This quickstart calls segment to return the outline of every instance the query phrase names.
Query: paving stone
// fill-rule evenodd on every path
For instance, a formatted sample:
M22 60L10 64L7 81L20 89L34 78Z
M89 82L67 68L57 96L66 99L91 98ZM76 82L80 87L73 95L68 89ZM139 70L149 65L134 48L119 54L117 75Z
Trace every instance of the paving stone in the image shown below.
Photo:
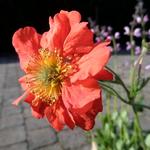
M25 74L21 69L19 63L16 65L18 72L18 77L21 77L25 75Z
M0 64L0 88L1 90L4 86L5 78L5 73L6 69L4 64Z
M9 146L0 148L0 150L27 150L27 143L23 142L23 143L14 144Z
M150 90L149 91L148 89L149 89L150 89L150 86L149 88L148 87L147 90L145 90L144 97L144 101L145 105L146 105L150 106L150 95L149 94Z
M25 131L23 126L16 126L18 127L9 128L1 130L0 131L0 147L2 146L6 146L10 144L14 144L20 142L25 141L26 137L25 135Z
M9 116L19 114L21 113L21 106L18 106L16 107L12 105L9 106L3 107L2 108L2 112L1 113L2 117L5 116Z
M91 150L91 146L92 145L88 144L84 146L79 149L80 150Z
M46 145L55 143L57 139L56 136L55 132L51 129L53 128L42 128L44 129L40 129L31 131L28 132L28 136L29 148L31 150L36 149L38 148Z
M58 143L57 143L53 145L49 145L41 148L35 149L38 150L63 150L60 144Z
M2 91L0 91L0 106L2 102L3 97L2 99Z
M28 118L25 120L27 128L27 130L33 130L42 128L47 127L49 127L49 123L44 119L38 119L31 117L29 118Z
M11 63L7 65L6 74L6 76L5 87L9 88L13 87L17 87L19 83L18 82L18 75L16 65L16 63Z
M17 115L7 116L0 118L0 130L4 128L12 127L15 126L23 124L23 116L20 114Z
M62 150L61 146L63 146L64 148L63 150L91 150L90 145L86 145L87 141L84 132L78 128L74 130L65 130L59 133L58 134L59 140L61 145L54 143L58 141L57 140L55 132L50 128L44 128L49 124L43 120L37 120L31 117L31 110L27 104L23 104L23 106L16 108L12 107L11 102L19 96L24 92L20 92L20 86L17 79L23 75L23 73L20 68L19 63L10 63L8 64L0 64L0 73L1 71L0 78L0 111L1 115L0 126L1 130L0 131L0 150L27 150L27 144L23 142L26 138L25 135L24 126L20 125L23 121L21 114L23 108L23 114L26 119L26 123L29 146L29 150ZM150 121L148 118L150 112L149 110L145 110L143 115L140 120L144 129L150 129ZM125 65L121 63L117 65L117 72L125 78L129 77L129 72L125 70L129 70L129 65L125 67ZM150 98L149 94L150 90L150 86L148 86L144 89L144 93L146 100L146 104L150 104ZM124 61L125 63L130 60L128 56L122 56L116 58L118 62ZM148 57L145 64L149 64L149 59ZM146 71L146 75L150 75L150 71ZM129 80L124 79L125 83L127 84ZM1 109L1 101L4 106ZM10 127L16 125L16 127ZM112 57L112 61L113 59L115 57Z
M150 119L147 115L147 117L145 116L146 117L142 116L140 117L140 121L142 129L146 130L150 130Z
M70 149L71 150L91 150L91 146L92 145L89 144L85 145L81 147Z
M73 130L66 130L62 131L59 133L58 134L59 140L64 149L69 149L78 148L87 143L87 138L86 140L85 133L83 131L78 128L77 128Z
M150 110L146 109L145 109L143 113L144 116L150 116Z
M25 108L23 113L25 118L32 117L31 109L29 108Z
M3 105L6 106L6 105L9 106L7 105L11 106L12 104L11 103L22 94L20 94L20 89L17 87L13 87L15 88L6 88L3 93Z
M1 90L4 86L4 84L5 80L4 75L0 75L0 88Z

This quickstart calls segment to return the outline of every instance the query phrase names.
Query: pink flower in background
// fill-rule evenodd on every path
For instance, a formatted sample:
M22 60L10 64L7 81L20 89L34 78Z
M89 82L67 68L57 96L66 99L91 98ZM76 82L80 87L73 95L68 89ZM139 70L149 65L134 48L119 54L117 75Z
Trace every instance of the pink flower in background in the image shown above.
M101 38L99 37L97 37L95 38L96 42L100 42L101 40Z
M106 40L110 40L111 41L112 40L112 36L108 35L110 36L107 36Z
M145 15L143 19L144 23L146 23L150 20L149 19L148 15Z
M141 28L135 28L134 32L133 33L134 36L138 38L141 37L142 33L141 32Z
M94 29L91 29L92 32L95 33Z

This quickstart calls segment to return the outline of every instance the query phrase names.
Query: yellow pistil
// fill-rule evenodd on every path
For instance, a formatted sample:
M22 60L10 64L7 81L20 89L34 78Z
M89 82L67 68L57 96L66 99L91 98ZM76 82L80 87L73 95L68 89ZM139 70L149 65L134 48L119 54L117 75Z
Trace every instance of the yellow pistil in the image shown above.
M40 100L45 102L50 105L52 105L58 99L61 94L61 90L62 84L64 80L68 75L71 72L72 68L71 64L69 62L65 62L61 56L60 57L56 50L51 52L49 50L45 49L40 49L39 52L40 55L36 56L29 61L27 68L27 74L26 83L31 93L35 95L35 99L32 102L33 105L37 105L38 104Z

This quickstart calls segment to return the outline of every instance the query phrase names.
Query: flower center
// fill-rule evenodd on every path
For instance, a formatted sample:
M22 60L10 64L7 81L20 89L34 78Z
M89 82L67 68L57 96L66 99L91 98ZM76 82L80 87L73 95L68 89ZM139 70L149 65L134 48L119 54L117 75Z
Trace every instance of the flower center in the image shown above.
M45 49L40 49L39 51L39 55L31 59L27 67L27 71L26 82L28 86L29 91L33 94L35 95L35 99L32 102L33 105L37 105L38 104L40 100L45 102L50 105L51 105L58 99L61 94L61 89L64 79L70 74L72 70L72 66L69 62L65 62L61 56L56 52L58 51L51 52Z

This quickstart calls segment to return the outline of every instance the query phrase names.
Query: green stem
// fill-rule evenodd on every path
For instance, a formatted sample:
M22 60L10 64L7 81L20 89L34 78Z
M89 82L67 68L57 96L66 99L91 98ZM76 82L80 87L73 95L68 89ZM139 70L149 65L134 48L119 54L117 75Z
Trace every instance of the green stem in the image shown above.
M134 95L134 82L135 84L134 76L135 78L134 73L134 41L135 43L133 35L134 29L134 25L131 25L130 39L131 47L131 58L130 56L131 60L130 77L130 81L131 85L130 92L130 96L133 97Z
M117 46L116 45L116 41L113 35L112 38L112 42L114 50L114 54L116 55L117 53L117 49L116 51Z
M141 127L139 118L138 113L136 110L135 106L133 105L132 104L132 108L134 112L135 117L135 121L138 133L138 135L142 143L143 149L146 150L146 147L143 135L142 134L142 128Z
M107 114L110 114L110 98L109 94L111 93L106 93L106 104L107 102L106 106L106 110Z
M130 93L131 97L135 97L135 96L137 92L137 87L139 82L137 81L140 80L140 75L139 77L137 73L136 75L136 70L141 68L139 67L138 69L138 66L142 64L143 58L147 52L147 48L145 46L145 42L142 42L142 51L136 62L132 68L131 69L131 86ZM140 70L137 71L140 72Z
M136 107L141 107L147 109L149 109L150 111L150 106L149 106L142 104L138 104L133 102L127 101L121 96L119 95L117 91L107 85L100 82L101 87L105 90L112 94L114 94L123 102L127 104L132 106L133 105Z
M117 73L116 74L113 70L106 66L106 70L107 69L112 73L113 73L114 76L115 74L115 79L116 79L118 84L121 84L124 89L129 97L130 95L130 93L126 86L122 80Z
M134 29L134 25L131 25L130 37L131 49L131 67L134 63L134 41L135 43L133 35Z
M101 83L100 82L101 87L105 90L114 95L115 95L125 103L129 103L125 100L123 100L125 99L121 97L116 90L115 90L109 86L105 84ZM110 90L111 90L111 91L110 92Z

